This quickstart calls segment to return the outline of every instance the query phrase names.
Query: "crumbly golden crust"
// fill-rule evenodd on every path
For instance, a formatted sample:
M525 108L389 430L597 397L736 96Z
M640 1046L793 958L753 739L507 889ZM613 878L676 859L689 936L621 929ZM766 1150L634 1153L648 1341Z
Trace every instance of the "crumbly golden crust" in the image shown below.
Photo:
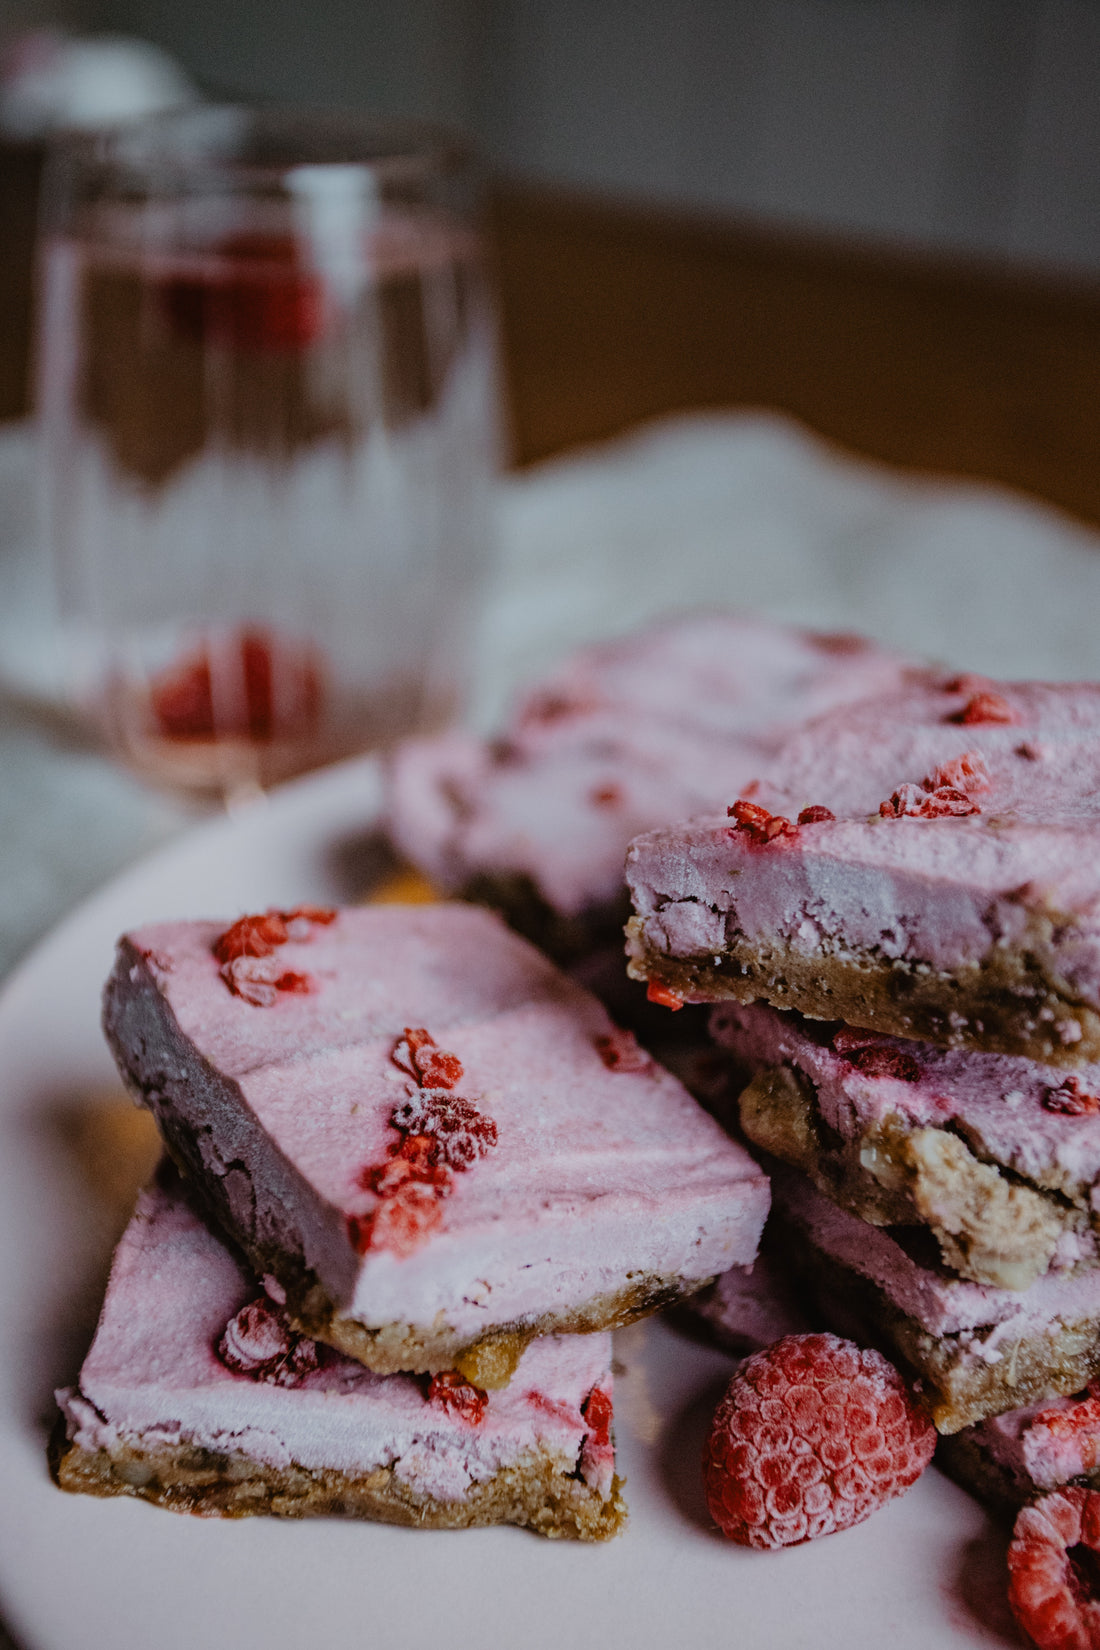
M646 945L643 920L636 917L627 925L631 957L628 969L633 978L654 981L685 997L748 1002L764 1000L779 1008L793 1008L810 1018L841 1021L854 1026L949 1047L977 1049L1023 1056L1046 1064L1072 1067L1100 1060L1100 1015L1046 973L1034 949L994 947L984 960L949 972L876 954L845 951L810 956L781 945L764 945L735 936L720 953L675 958ZM1081 1035L1072 1042L1054 1032L1054 1027L1077 1028ZM1036 916L1035 942L1053 919Z
M849 1138L838 1135L822 1118L810 1079L784 1065L759 1071L740 1095L741 1128L752 1143L800 1169L831 1200L875 1226L923 1224L936 1236L943 1262L961 1276L1000 1288L1025 1289L1046 1271L1063 1235L1089 1231L1090 1214L1055 1192L1027 1185L1002 1167L979 1160L961 1138L943 1128L916 1125L898 1115Z
M600 1331L623 1327L703 1288L714 1279L687 1280L635 1273L621 1290L595 1297L575 1308L501 1326L475 1341L459 1336L442 1321L430 1327L399 1323L370 1327L339 1313L312 1269L286 1250L254 1241L237 1224L220 1180L203 1172L197 1139L176 1115L158 1110L158 1122L167 1148L184 1177L188 1194L214 1227L224 1232L241 1249L257 1276L272 1276L285 1289L287 1309L294 1327L380 1373L430 1373L456 1368L468 1381L489 1391L506 1387L528 1343L539 1336Z
M972 1341L957 1335L934 1337L893 1305L878 1286L826 1256L788 1228L785 1247L788 1260L809 1292L827 1324L880 1346L895 1360L899 1357L919 1380L938 1431L951 1435L979 1421L1047 1398L1078 1393L1100 1372L1100 1316L1070 1321L1055 1320L1005 1346L999 1360L987 1363L972 1355Z
M55 1481L66 1491L106 1497L120 1495L139 1498L176 1511L205 1516L237 1517L264 1515L294 1518L337 1515L425 1529L450 1529L501 1524L520 1524L548 1537L595 1541L610 1539L623 1527L627 1515L620 1480L616 1477L606 1502L580 1478L565 1474L554 1457L534 1449L481 1484L473 1483L461 1501L438 1501L404 1484L389 1466L358 1477L301 1467L271 1468L240 1453L215 1453L184 1442L147 1449L136 1443L118 1445L114 1451L87 1451L66 1440L61 1422L50 1449Z

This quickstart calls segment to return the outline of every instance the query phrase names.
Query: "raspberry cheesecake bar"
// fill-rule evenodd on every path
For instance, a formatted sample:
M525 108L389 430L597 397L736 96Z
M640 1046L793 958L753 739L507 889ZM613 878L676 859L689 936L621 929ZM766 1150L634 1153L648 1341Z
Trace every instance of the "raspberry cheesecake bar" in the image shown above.
M66 1491L138 1497L178 1511L220 1516L340 1514L429 1529L512 1522L549 1536L597 1540L614 1535L625 1519L611 1438L610 1335L541 1339L528 1346L507 1392L482 1392L457 1376L380 1376L293 1331L280 1304L268 1297L192 1212L170 1173L144 1194L118 1248L99 1325L76 1387L58 1393L65 1429L55 1448L55 1474Z
M999 1288L1023 1290L1046 1272L1097 1264L1097 1224L1100 1220L1100 1067L1071 1072L1014 1056L953 1050L817 1022L764 1006L726 1003L712 1009L711 1034L752 1077L738 1099L741 1127L752 1142L803 1171L828 1197L875 1226L923 1225L934 1235L943 1265L965 1278Z
M1003 683L925 673L895 693L830 714L793 736L762 785L743 787L725 814L641 836L631 847L626 873L637 915L631 923L631 969L664 998L763 1000L810 1015L948 1046L995 1050L1061 1066L1100 1060L1100 685Z
M1012 1512L1034 1497L1073 1484L1100 1489L1100 1389L1095 1384L1073 1396L1050 1399L991 1418L941 1441L936 1458L943 1468L997 1511Z
M639 832L724 805L770 760L788 734L803 720L840 704L892 692L907 673L903 661L859 637L815 634L735 613L686 617L575 654L518 704L499 739L490 744L459 732L402 746L391 763L388 802L389 832L402 853L442 889L499 908L516 928L564 961L589 952L602 943L621 944L621 926L629 912L623 888L623 860L628 841Z
M258 1275L274 1278L296 1327L382 1373L457 1369L481 1388L505 1385L524 1347L535 1335L608 1329L665 1305L754 1255L770 1196L764 1172L594 1000L491 914L468 904L268 913L233 923L168 923L125 936L105 994L105 1031L127 1084L153 1111L163 1138L210 1217L242 1247Z
M789 1264L826 1320L836 1331L881 1344L920 1378L938 1430L951 1434L986 1418L1045 1398L1076 1393L1100 1372L1100 1267L1046 1273L1025 1290L1010 1290L972 1282L947 1271L939 1261L931 1235L918 1226L875 1227L824 1198L803 1176L781 1164L773 1169L773 1192Z

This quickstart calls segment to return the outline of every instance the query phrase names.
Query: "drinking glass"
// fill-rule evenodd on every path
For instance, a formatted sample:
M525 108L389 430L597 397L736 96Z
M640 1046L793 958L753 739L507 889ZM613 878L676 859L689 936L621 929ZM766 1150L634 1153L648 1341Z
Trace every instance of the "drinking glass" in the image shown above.
M57 572L63 633L77 697L118 754L151 777L178 788L236 796L330 760L446 723L462 703L479 580L486 564L497 431L493 312L477 225L478 170L454 139L422 126L373 125L358 119L204 106L66 142L48 168L40 280L38 378L43 523Z

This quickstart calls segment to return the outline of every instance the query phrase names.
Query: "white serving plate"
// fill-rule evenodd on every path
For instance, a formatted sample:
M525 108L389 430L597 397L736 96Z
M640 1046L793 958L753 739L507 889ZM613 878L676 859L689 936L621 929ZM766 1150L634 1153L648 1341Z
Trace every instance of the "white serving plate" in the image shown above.
M377 775L369 763L357 761L291 785L243 815L206 824L116 880L62 924L8 981L0 1002L0 1602L25 1650L298 1650L305 1645L378 1645L390 1650L614 1650L865 1647L905 1650L1019 1644L1004 1598L1004 1536L966 1494L930 1470L912 1492L857 1529L780 1554L757 1554L726 1544L710 1530L702 1503L699 1462L702 1435L733 1361L653 1321L617 1335L616 1432L632 1519L626 1534L604 1547L548 1542L521 1531L414 1532L340 1521L218 1520L179 1516L138 1502L65 1496L52 1485L44 1460L55 1386L73 1380L93 1326L111 1247L125 1218L117 1186L139 1173L115 1074L98 1029L98 998L118 931L137 922L354 897L366 892L371 874L368 828L377 808ZM121 1118L123 1145L89 1174L88 1144Z

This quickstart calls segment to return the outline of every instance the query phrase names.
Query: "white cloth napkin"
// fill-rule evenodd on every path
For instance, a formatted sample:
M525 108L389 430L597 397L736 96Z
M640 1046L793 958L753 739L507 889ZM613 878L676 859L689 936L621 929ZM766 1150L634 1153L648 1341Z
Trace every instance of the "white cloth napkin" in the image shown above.
M844 455L778 415L746 412L675 418L505 479L499 494L499 560L488 596L471 713L478 727L491 728L510 692L580 642L624 630L661 612L719 605L744 607L820 627L863 631L909 650L997 676L1100 677L1100 535L1052 509L992 487L912 477ZM29 718L10 698L0 722L0 971L72 904L124 864L195 818L184 806L157 796L55 730L43 714ZM0 433L0 689L47 704L54 677L50 657L49 585L31 534L33 439L26 428Z

